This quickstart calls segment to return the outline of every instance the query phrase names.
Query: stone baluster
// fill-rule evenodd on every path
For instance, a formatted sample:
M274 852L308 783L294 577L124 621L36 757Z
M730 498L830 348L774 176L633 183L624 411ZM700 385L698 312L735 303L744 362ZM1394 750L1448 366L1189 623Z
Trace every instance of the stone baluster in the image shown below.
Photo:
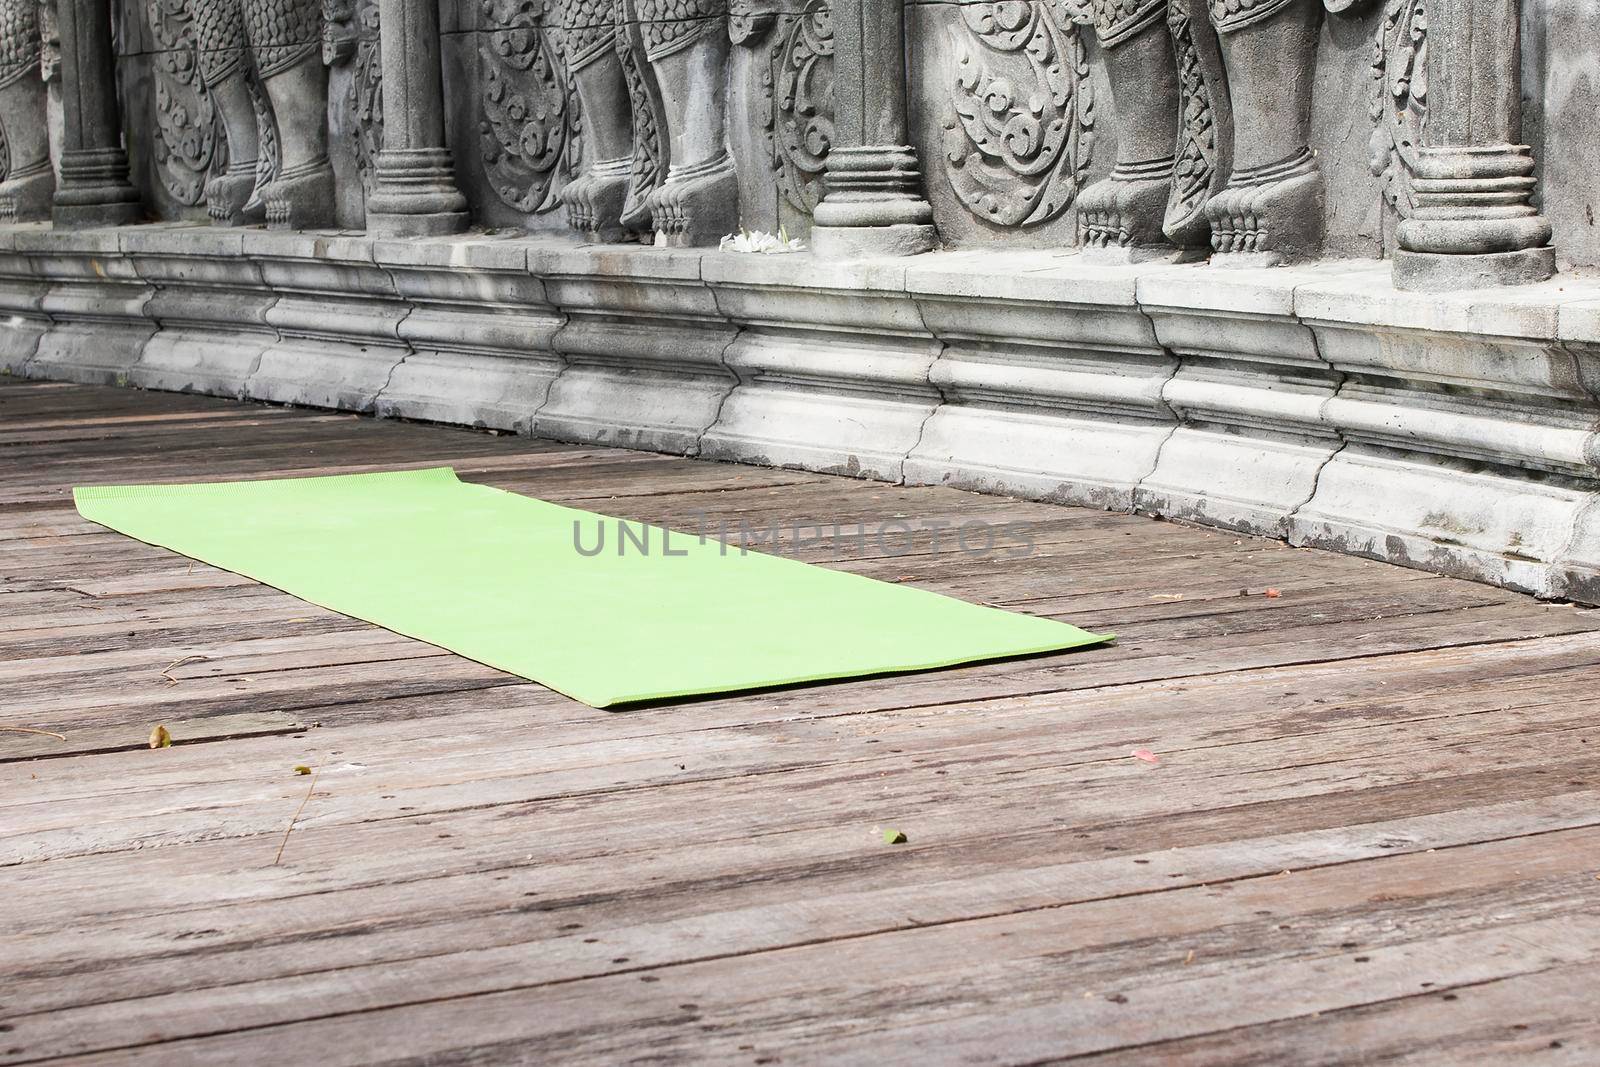
M78 228L131 223L141 214L140 195L128 179L128 162L122 143L113 54L110 0L62 0L57 13L60 38L63 129L58 181L53 199L52 218L57 228Z
M828 156L823 199L816 209L812 241L818 255L844 258L874 255L911 255L931 250L937 241L932 210L921 190L921 171L915 151L908 143L903 0L835 0L835 139Z
M1532 205L1534 162L1530 148L1521 144L1519 4L1514 0L1428 0L1428 117L1414 175L1415 211L1400 225L1394 266L1395 284L1404 289L1433 290L1529 283L1550 278L1555 268L1551 225Z
M374 188L367 201L367 231L386 236L445 234L459 232L467 226L466 202L455 183L451 154L445 143L438 7L436 0L380 0L379 17L384 117L383 146L374 163Z

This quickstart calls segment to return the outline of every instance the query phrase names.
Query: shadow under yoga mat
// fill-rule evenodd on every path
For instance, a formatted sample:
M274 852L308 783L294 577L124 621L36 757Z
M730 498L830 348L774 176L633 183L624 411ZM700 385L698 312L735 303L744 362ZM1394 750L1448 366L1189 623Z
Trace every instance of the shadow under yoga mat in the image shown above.
M90 521L537 682L595 707L886 673L917 671L1100 644L1112 639L1059 622L968 604L945 596L828 569L629 522L630 538L619 543L619 521L457 479L452 468L374 474L207 484L76 488L78 513ZM603 528L605 549L594 553Z

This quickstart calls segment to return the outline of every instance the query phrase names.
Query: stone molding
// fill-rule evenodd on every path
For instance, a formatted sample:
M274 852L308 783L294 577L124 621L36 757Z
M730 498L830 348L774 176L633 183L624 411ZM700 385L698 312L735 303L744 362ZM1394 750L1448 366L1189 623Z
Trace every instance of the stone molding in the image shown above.
M0 345L0 359L13 374L199 391L515 430L551 437L966 488L1169 516L1482 579L1543 595L1600 604L1600 282L1575 276L1512 289L1420 294L1395 291L1380 260L1227 271L1207 264L1102 264L1080 254L957 252L840 264L809 256L757 257L711 251L580 246L548 239L476 235L404 240L153 225L66 233L29 225L0 230L0 313L17 320Z

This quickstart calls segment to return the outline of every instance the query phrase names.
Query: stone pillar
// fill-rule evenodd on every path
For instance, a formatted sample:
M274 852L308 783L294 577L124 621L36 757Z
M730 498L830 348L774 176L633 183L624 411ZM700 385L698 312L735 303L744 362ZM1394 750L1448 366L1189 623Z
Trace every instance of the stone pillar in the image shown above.
M455 184L451 154L445 145L438 0L380 0L379 18L384 118L383 145L374 163L374 186L367 202L367 232L387 236L432 235L461 232L467 225L466 201Z
M823 199L816 209L812 241L818 255L836 257L911 255L931 250L937 240L932 211L921 190L921 170L914 150L907 142L904 0L834 0L835 44L835 139L828 154Z
M1519 5L1516 0L1428 0L1428 117L1414 175L1415 211L1399 226L1394 268L1395 284L1403 289L1437 290L1531 283L1551 277L1555 267L1551 225L1532 205L1534 161L1529 147L1521 145Z
M127 224L141 215L140 194L129 182L127 157L122 144L113 55L110 0L61 0L58 10L58 24L61 43L61 72L63 127L58 181L53 200L52 219L58 229Z

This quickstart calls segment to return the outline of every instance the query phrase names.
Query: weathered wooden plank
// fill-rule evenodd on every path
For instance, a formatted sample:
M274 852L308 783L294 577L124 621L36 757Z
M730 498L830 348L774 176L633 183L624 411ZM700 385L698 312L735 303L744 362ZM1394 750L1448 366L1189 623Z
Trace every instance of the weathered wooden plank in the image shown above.
M173 1041L164 1054L231 1060L266 1044L285 1054L354 1063L387 1056L556 1054L610 1061L645 1043L656 1052L720 1057L755 1039L803 1058L917 1063L954 1054L980 1055L1002 1031L1011 1063L1217 1031L1220 1018L1256 1023L1415 995L1424 980L1440 991L1566 965L1600 963L1600 922L1571 894L1549 901L1548 886L1583 875L1582 849L1600 839L1589 828L1565 835L1572 847L1553 849L1525 839L1474 846L1470 862L1437 853L1391 857L1228 884L1227 892L1203 886L947 923L927 923L843 940L819 937L781 952L705 956L693 962L572 981L544 978L548 956L529 952L479 953L454 961L444 988L428 980L440 972L438 956L398 962L386 969L384 987L407 1006L399 1011L347 974L314 970L279 983L246 980L202 997L175 996L18 1019L12 1039L70 1053L119 1046L137 1063L149 1043ZM549 922L548 955L597 957L629 948L631 938L684 941L688 930L561 929ZM755 931L772 919L800 929L816 912L795 902L722 918L724 930ZM219 1009L240 1021L234 1033L181 1040L185 1032L211 1032ZM1538 900L1542 905L1518 922L1486 922L1493 912ZM1348 911L1351 877L1369 894L1359 914ZM314 1017L295 1026L274 1025L274 1010L291 1020ZM140 1038L126 1038L137 1018Z

